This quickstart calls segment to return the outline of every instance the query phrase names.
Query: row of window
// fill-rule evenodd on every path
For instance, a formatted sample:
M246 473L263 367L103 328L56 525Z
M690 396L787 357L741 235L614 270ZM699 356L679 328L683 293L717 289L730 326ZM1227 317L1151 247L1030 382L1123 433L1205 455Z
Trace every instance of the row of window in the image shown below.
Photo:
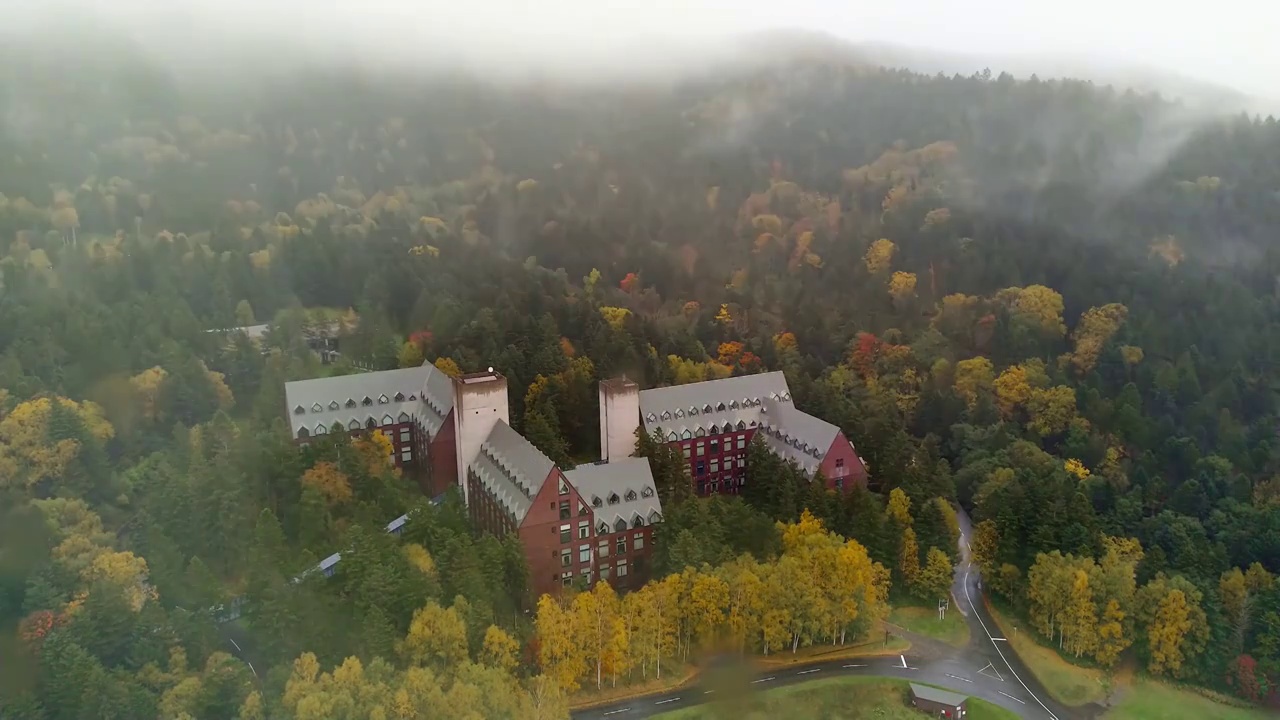
M347 423L346 431L357 431L363 429L374 429L379 427L379 422L369 415L363 424L357 419L353 418ZM303 427L299 428L297 432L297 438L305 438L314 434L318 436L328 434L330 426L323 423L318 423L313 430ZM383 427L409 422L410 418L407 414L402 412L396 420L389 415L384 415L381 422Z
M589 563L592 559L592 552L590 543L585 543L578 546L577 553L577 563ZM628 539L626 535L621 535L614 539L614 555L619 556L627 554ZM570 567L573 563L573 548L564 548L559 551L560 563L562 567ZM608 539L601 539L597 544L596 551L598 559L609 558L610 544ZM635 533L631 538L633 550L638 551L645 548L645 537L643 533ZM552 556L556 557L556 552L552 550Z
M712 455L716 455L722 452L733 452L736 440L736 450L745 451L747 444L747 436L745 434L724 439L722 447L721 439L714 439L705 442L701 441L681 447L684 457L688 459L693 455L704 457L708 452Z
M760 406L762 402L760 398L745 398L741 401L733 400L728 403L719 402L714 407L710 404L705 404L700 408L696 406L690 406L687 411L688 416L697 416L700 411L704 414L715 412ZM683 419L686 415L686 411L682 407L673 411L663 411L660 415L650 412L645 418L650 422L661 420ZM790 401L791 397L788 391L781 394L774 392L769 396L775 400Z
M692 431L686 428L678 435L674 430L667 433L666 438L668 442L673 442L705 437L709 434L716 435L738 431L745 431L756 427L757 423L753 420L749 424L742 421L738 422L736 426L731 423L727 423L722 427L718 425L712 425L709 430L699 427ZM660 427L657 432L662 432Z
M562 586L567 587L571 586L574 578L573 572L570 570L552 576L552 582L559 580ZM616 568L616 577L620 579L628 576L628 565L626 559L618 560ZM586 584L590 585L592 581L592 572L591 568L582 568L578 575L583 578ZM600 568L600 572L599 579L607 581L611 575L611 569L608 565Z
M618 518L611 529L607 522L601 521L597 528L597 535L606 535L619 532L624 532L629 528L626 519ZM558 528L560 544L570 543L573 539L571 523L563 523ZM591 536L591 529L588 520L582 520L578 522L577 539L585 539ZM637 514L632 517L629 527L634 530L646 526L646 519ZM662 521L661 515L653 510L648 517L649 526ZM551 532L557 532L554 527Z
M343 407L350 409L357 407L357 402L349 397L342 406L335 400L330 402L327 407L329 411L335 411ZM393 400L383 393L377 400L377 404L389 404ZM372 406L375 401L366 395L360 402L359 406ZM317 402L311 406L311 412L316 413L324 412L324 406ZM302 405L297 405L294 410L295 415L305 414L306 410ZM406 399L403 393L397 392L394 397L394 402L402 402ZM412 401L417 399L415 395L410 395L408 399Z

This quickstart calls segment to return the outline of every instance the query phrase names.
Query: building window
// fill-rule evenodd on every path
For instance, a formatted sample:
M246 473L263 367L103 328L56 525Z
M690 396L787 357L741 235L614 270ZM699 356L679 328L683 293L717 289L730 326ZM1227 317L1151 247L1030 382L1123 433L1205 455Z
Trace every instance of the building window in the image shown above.
M579 499L578 508L578 516L581 517L587 515L589 511L584 503Z
M607 566L602 566L599 570L599 576L600 580L605 581L609 580L611 567Z
M726 457L724 460L724 469L727 471L732 470L734 466L734 457Z
M719 460L718 458L712 458L710 466L710 472L714 474L714 473L718 473L720 469Z
M579 522L578 527L578 535L579 539L587 539L590 535L590 528L589 521L585 520Z
M559 503L559 519L569 519L570 515L570 505L568 500L561 500Z
M835 479L835 486L837 490L842 490L844 486L844 477L840 477Z
M372 399L367 396L362 399L362 406L371 406L373 403Z
M584 579L586 584L589 585L591 584L591 576L592 572L590 568L583 568L580 572L581 577Z
M837 458L835 461L835 468L844 468L845 464L844 458Z
M745 449L746 445L746 438L745 434L739 436L737 440L737 449L741 450Z
M559 529L560 542L563 544L571 541L571 528L569 524L562 524Z
M716 481L712 481L709 486L709 493L716 493L718 489L718 484Z
M706 466L705 461L697 461L695 466L696 470L696 475L701 476L706 474Z
M609 557L609 543L608 539L603 539L599 541L597 549L597 554L599 558L605 558Z
M580 545L579 552L579 563L588 563L591 559L591 549L589 544Z
M683 446L682 451L684 459L690 459L691 455L691 448L687 446Z
M407 428L402 428L399 433L400 440L402 443L410 441L410 430Z
M570 549L566 549L561 551L560 555L561 565L563 567L569 567L572 562L572 553Z
M620 556L626 554L627 550L627 539L625 535L619 535L616 540L615 554Z
M710 452L713 454L718 454L720 451L720 445L719 440L710 440Z
M571 586L573 578L572 571L561 573L561 582L562 586L567 587Z
M401 452L401 461L410 461L412 458L412 452L410 448L404 448Z
M618 561L617 568L617 577L620 578L624 577L628 574L627 561L624 559Z
M633 544L633 549L638 551L644 548L644 537L643 533L637 533L632 536Z
M569 494L569 488L566 482L561 478L559 482L558 489L558 494L563 496Z

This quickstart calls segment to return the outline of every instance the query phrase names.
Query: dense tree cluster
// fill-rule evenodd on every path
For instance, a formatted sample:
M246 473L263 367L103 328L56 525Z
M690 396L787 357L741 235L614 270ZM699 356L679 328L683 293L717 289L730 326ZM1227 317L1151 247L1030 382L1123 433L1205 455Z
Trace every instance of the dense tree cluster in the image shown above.
M491 86L475 80L325 70L213 89L175 79L126 48L32 38L0 49L6 117L0 131L0 628L0 666L0 714L22 718L432 715L472 706L526 718L564 714L557 688L639 677L715 638L760 651L830 640L857 623L821 602L783 618L746 609L796 563L836 563L849 554L890 570L895 594L927 602L941 593L956 549L953 500L971 509L988 582L1066 654L1106 665L1131 652L1149 669L1265 702L1280 678L1280 467L1275 376L1280 166L1280 125L1272 118L1201 118L1162 98L1074 81L917 75L834 60L760 63L651 90ZM563 465L598 456L595 382L624 373L648 387L781 369L799 406L841 427L870 466L873 486L836 497L757 446L743 498L689 501L682 459L643 437L668 513L656 550L663 580L621 599L601 590L543 604L534 622L516 547L472 532L456 499L431 507L390 466L378 436L293 445L282 419L284 381L427 362L452 375L493 366L510 380L513 425ZM702 614L644 626L627 609L633 596L694 593ZM854 544L805 531L807 551L770 528L816 522ZM556 645L567 626L596 633L584 655ZM227 632L244 633L260 678L228 652ZM333 552L343 553L333 578L301 574ZM787 590L829 599L837 590L784 582ZM334 363L312 351L318 337L341 348ZM382 529L404 512L412 516L398 540Z

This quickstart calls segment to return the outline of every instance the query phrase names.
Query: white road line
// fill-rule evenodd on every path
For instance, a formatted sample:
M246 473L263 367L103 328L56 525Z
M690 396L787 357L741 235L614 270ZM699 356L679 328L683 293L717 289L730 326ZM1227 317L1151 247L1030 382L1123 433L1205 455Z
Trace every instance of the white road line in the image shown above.
M240 652L242 651L240 647L236 642L234 639L228 638L231 643L236 649L239 653Z
M654 702L655 705L659 705L673 702L677 701L681 699L680 697L673 698Z
M1026 703L1022 700L1006 693L1002 691L996 691L1000 694L1008 698L1016 701L1022 704Z
M1007 639L1002 637L996 638L998 637L992 637L991 640L994 641L1007 642Z
M797 672L797 675L802 675L819 672L822 668L816 668L811 670L801 671Z
M982 674L988 677L992 677L991 675L987 675L986 672L989 668L995 674L994 678L1002 682L1004 682L1003 677L999 673L997 669L995 669L993 663L988 662L990 663L979 671L979 674Z
M703 692L704 695L714 693L712 692L716 692L713 690L708 690Z
M777 679L773 676L769 677L755 680L750 684L755 684L770 681Z
M946 674L948 677L966 682L974 682L970 679L963 677L950 674Z
M604 716L607 716L625 712L629 712L630 708L625 708L617 710L611 711L604 713Z
M252 674L253 672L254 677L257 677L256 671L253 666L251 662L247 661L246 661L251 670Z
M902 663L902 667L906 668L907 666L904 655L900 655L900 658Z
M867 667L867 665L863 664L851 664L847 665L843 665L842 667L845 668L856 668Z
M1005 657L998 644L993 639L993 645L1011 673L1031 696L1049 715L1052 720L1059 720L1036 695L1030 690L1013 669L1011 665ZM965 594L970 606L983 628L985 634L992 638L990 633L973 603L968 586L968 572L965 573Z

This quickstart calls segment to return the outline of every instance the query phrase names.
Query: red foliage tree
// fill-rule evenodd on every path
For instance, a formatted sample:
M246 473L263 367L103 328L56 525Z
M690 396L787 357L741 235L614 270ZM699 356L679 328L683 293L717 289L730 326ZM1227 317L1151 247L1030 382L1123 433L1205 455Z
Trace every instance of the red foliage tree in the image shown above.
M875 374L875 363L879 355L882 343L874 334L862 332L856 336L854 347L850 355L850 364L859 375L865 378Z
M1232 686L1241 697L1252 702L1258 702L1263 695L1261 683L1258 677L1256 660L1247 654L1241 654L1229 664L1226 679L1228 685Z
M762 368L762 360L752 352L746 350L738 359L738 365L744 372L749 373L759 372Z
M433 341L433 333L428 330L423 330L412 333L409 337L409 341L417 345L420 349L424 351L429 348Z
M60 624L60 618L50 611L42 610L33 613L24 618L19 624L19 636L24 644L33 654L39 652L45 638L52 629Z
M640 289L640 280L638 275L633 272L629 272L620 282L620 287L625 293L632 294L636 292Z

